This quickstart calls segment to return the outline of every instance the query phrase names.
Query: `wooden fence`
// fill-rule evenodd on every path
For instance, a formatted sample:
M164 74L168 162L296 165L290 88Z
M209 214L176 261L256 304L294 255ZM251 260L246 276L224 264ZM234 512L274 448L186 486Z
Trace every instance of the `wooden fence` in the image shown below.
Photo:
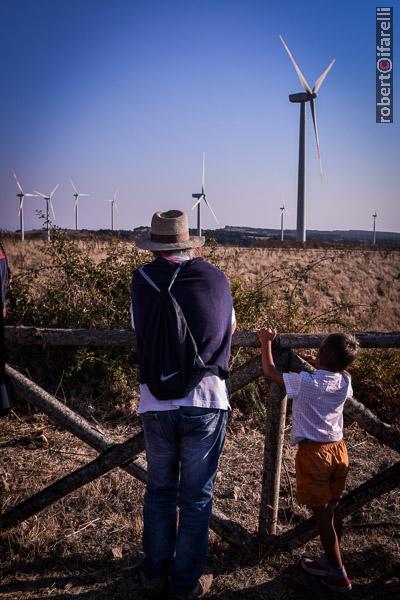
M19 372L7 365L6 370L18 395L44 412L55 422L98 451L100 456L29 498L21 502L2 515L0 526L4 530L11 528L63 497L117 467L121 468L144 483L146 482L146 462L140 455L144 449L144 440L142 432L119 444L90 423ZM231 520L217 508L213 508L210 526L220 536L229 543L245 548L262 541L266 554L281 548L291 548L304 543L316 535L316 526L313 518L304 521L290 530L280 535L276 535L283 442L287 400L283 391L272 383L268 399L262 475L262 488L259 515L258 535L253 535L237 522ZM5 327L5 340L8 345L76 346L99 347L135 347L135 335L132 331L104 330L72 330L25 327ZM400 481L400 461L370 479L343 497L340 504L345 517L374 499L398 486ZM297 355L293 349L318 348L325 334L281 334L274 343L273 350L276 363L279 368L297 371L304 370L313 371L312 367ZM380 442L400 453L400 431L383 422L360 402L353 398L346 401L344 414ZM262 370L260 356L255 356L232 372L229 382L230 393L236 392L261 376ZM400 348L400 333L355 333L362 348ZM255 348L259 345L255 331L238 331L233 338L233 346Z

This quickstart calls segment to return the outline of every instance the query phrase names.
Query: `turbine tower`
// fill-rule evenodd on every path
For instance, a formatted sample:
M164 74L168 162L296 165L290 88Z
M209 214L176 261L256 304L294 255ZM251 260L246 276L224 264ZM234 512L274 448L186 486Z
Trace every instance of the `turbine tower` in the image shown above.
M118 213L118 206L116 202L117 195L118 193L118 189L117 189L114 194L113 198L111 199L106 199L105 202L109 202L111 206L111 230L114 231L114 206L116 209Z
M301 84L305 92L288 95L291 103L300 103L300 123L299 146L298 179L297 214L297 232L296 237L297 241L306 242L305 207L305 131L306 119L305 104L309 101L317 148L321 178L322 178L322 165L316 115L315 99L320 88L327 75L335 62L334 58L328 66L316 81L312 89L305 78L291 53L282 36L279 36L282 43L289 56L299 78Z
M46 202L46 223L47 235L47 239L49 242L51 238L50 229L50 224L49 209L50 207L53 214L53 218L55 219L55 214L52 199L55 193L59 186L59 184L57 184L50 193L51 194L46 195L40 192L35 190L34 194L41 196Z
M204 200L204 202L207 206L212 214L217 224L220 224L210 204L207 199L205 191L205 153L203 153L202 183L201 193L193 193L191 197L197 200L195 204L193 205L192 210L197 207L197 235L200 236L202 235L201 208L201 201Z
M89 196L89 194L85 193L79 193L74 183L71 178L71 181L70 179L74 192L73 196L75 199L75 229L77 232L78 228L78 210L79 198L82 197Z
M24 214L23 210L24 198L26 196L35 198L36 194L30 193L25 193L22 188L20 183L15 172L13 174L19 191L20 192L16 194L19 199L19 209L18 213L20 221L21 241L24 241L25 237L24 222Z
M376 211L372 214L373 220L373 245L376 245L376 219L378 215L377 215Z
M284 205L283 204L280 208L281 212L281 242L285 241L284 240L284 213L288 213L287 212Z

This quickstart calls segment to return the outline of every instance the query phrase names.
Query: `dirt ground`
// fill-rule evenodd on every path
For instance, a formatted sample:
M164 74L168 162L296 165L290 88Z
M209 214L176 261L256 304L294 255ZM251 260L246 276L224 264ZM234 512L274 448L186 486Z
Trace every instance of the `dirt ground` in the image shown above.
M138 568L141 558L141 546L143 485L118 469L58 502L0 538L1 566L0 598L6 600L55 598L61 600L76 598L96 600L107 599L144 598L138 578ZM50 424L45 415L24 412L17 410L3 421L0 436L1 465L8 489L3 498L3 510L95 457L96 453L71 435ZM210 598L231 599L324 599L336 596L325 591L318 579L303 572L298 563L303 553L314 554L319 551L318 541L314 540L301 549L264 558L260 552L245 553L228 545L211 532L209 558L209 566L214 574L214 584ZM397 489L354 514L347 520L343 545L346 565L353 582L352 598L363 600L393 599L400 596L400 496ZM215 489L215 505L252 532L256 531L260 494L263 436L234 407ZM348 424L345 434L351 460L351 468L347 486L348 491L398 459L396 453L384 447L353 424ZM288 529L307 516L307 511L298 505L294 496L294 449L289 444L290 421L288 421L284 453L278 533ZM137 418L133 417L100 424L109 435L120 441L138 430Z

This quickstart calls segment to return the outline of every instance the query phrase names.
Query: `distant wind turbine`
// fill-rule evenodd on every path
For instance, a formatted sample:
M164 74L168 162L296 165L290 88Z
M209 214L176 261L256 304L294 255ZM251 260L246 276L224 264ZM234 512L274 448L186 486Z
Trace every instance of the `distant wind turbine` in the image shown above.
M203 153L202 183L201 193L193 193L191 196L197 200L195 204L193 205L192 210L197 207L197 235L200 236L202 235L201 210L201 201L204 200L204 202L207 206L212 214L217 224L220 224L210 204L207 199L205 191L205 153Z
M59 186L59 184L57 184L50 193L49 195L46 195L40 192L35 190L34 194L41 196L46 202L46 220L47 236L47 240L50 241L51 237L50 232L50 228L49 209L50 207L53 214L53 218L55 219L55 214L52 199L55 193Z
M373 245L377 244L376 243L376 219L378 215L377 215L376 211L372 214L373 220Z
M295 69L301 84L305 92L288 95L291 103L300 103L300 125L299 148L298 179L297 218L297 233L296 237L297 241L306 242L305 205L305 121L306 117L305 108L305 103L310 102L310 106L317 148L321 178L322 178L322 165L316 115L315 99L322 84L335 62L334 58L316 81L312 89L302 73L293 56L281 35L280 39Z
M20 221L21 241L24 241L25 237L24 222L24 214L23 210L24 198L26 196L30 197L34 197L37 195L33 193L25 193L22 188L20 183L15 172L13 172L14 177L19 191L20 192L16 194L19 199L19 209L18 213Z
M74 183L71 178L71 180L70 180L74 191L75 205L74 204L75 212L75 229L77 232L78 228L78 210L79 198L82 197L89 196L89 194L87 193L79 193Z
M114 228L114 207L116 208L117 212L119 212L118 205L116 201L116 200L118 194L118 190L116 190L112 199L106 199L105 202L109 202L111 206L111 229L113 232Z

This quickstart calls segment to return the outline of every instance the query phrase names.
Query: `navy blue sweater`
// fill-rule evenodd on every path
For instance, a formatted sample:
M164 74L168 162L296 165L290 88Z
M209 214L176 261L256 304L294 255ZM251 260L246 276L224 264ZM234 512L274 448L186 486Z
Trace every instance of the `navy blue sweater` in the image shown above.
M231 348L232 326L232 299L228 280L224 273L210 263L199 257L188 261L184 263L178 277L172 286L171 291L180 305L197 345L199 354L207 365L213 365L210 371L225 380L229 374L229 369L228 365ZM144 336L150 334L149 321L153 303L158 293L137 270L133 274L131 290L133 314L137 339L137 348L139 368L141 376L140 383L147 383L141 378L143 373L141 352ZM159 256L152 262L144 266L144 270L160 289L167 289L177 265Z

